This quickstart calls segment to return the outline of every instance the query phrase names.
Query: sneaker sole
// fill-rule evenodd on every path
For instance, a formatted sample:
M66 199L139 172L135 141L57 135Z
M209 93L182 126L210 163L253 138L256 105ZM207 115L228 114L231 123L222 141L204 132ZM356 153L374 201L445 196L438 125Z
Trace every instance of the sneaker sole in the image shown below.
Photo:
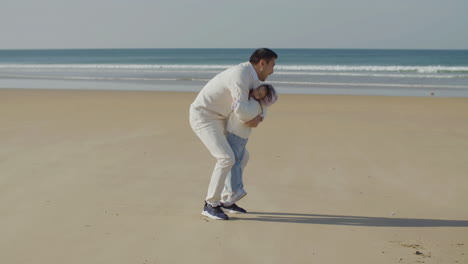
M242 212L229 209L222 207L222 209L225 213L240 214L245 214L248 212Z
M246 212L238 212L240 211L231 210L223 208L223 211L227 212L225 213L240 214L246 214Z
M215 216L214 216L205 211L202 211L202 215L203 215L212 219L219 220L227 220L229 219L225 219Z

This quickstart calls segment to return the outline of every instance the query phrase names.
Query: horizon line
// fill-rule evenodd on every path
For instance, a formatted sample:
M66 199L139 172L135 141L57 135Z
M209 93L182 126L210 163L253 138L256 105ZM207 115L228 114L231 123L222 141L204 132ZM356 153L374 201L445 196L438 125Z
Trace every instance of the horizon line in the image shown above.
M153 49L180 50L202 50L213 49L236 50L254 50L258 48L231 48L233 47L225 48L215 47L213 48L19 48L21 49L13 48L0 48L0 51L21 51L44 50L149 50ZM447 48L449 49L427 48L271 48L269 49L278 50L416 50L439 51L468 51L468 48L464 49L455 49Z

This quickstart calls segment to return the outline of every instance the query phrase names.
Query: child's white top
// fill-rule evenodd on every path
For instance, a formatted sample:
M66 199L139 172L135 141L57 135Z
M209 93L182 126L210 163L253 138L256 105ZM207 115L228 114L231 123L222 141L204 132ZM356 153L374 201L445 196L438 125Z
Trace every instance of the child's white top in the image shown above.
M263 110L259 102L252 98L246 102L238 103L233 105L234 108L228 119L228 121L226 129L228 133L232 133L240 137L247 139L251 132L252 128L245 125L245 123L255 118L257 115L264 114L264 107Z

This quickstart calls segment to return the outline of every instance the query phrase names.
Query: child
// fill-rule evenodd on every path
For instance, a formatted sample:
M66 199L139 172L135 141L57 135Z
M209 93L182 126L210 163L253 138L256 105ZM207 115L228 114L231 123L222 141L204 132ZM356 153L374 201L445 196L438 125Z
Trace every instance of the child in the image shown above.
M223 195L223 207L229 207L242 198L247 194L243 187L242 175L243 173L241 165L249 135L250 135L252 128L245 125L245 122L253 119L258 115L265 116L265 107L269 106L276 102L278 97L276 92L272 85L267 84L263 84L254 89L250 90L248 103L240 104L238 102L234 102L233 107L233 111L229 117L226 130L227 130L227 140L231 147L234 153L236 161L231 170L231 173L227 176L225 184L225 195Z

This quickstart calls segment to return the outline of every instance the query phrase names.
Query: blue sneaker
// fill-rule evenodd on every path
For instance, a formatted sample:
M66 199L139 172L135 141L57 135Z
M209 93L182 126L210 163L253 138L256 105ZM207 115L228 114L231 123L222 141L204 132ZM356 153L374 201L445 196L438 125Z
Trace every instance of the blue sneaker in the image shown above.
M231 213L244 214L248 212L244 209L238 206L235 203L229 206L225 206L224 203L222 206L225 212L226 211L228 212L226 213Z
M221 208L221 206L214 207L205 202L204 208L202 214L203 215L213 219L220 220L228 220L229 218L223 211Z

